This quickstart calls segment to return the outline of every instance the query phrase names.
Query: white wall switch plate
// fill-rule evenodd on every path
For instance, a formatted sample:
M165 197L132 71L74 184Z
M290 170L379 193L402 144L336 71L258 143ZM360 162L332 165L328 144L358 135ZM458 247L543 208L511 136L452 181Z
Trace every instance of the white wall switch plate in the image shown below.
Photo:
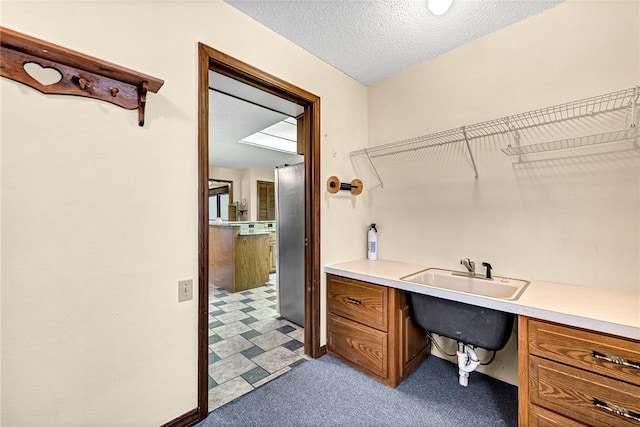
M178 302L182 302L194 299L193 298L193 279L187 279L178 281Z

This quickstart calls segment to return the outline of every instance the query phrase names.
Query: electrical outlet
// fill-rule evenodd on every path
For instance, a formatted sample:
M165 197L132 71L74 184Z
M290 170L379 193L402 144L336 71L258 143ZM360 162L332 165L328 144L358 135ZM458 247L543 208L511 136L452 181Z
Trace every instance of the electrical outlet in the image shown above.
M193 298L193 279L187 279L178 281L178 302L182 302L194 299Z

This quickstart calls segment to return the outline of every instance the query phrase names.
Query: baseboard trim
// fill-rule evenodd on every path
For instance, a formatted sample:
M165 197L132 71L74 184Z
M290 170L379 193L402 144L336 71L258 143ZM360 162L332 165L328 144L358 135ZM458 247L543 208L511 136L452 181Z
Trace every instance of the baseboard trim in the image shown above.
M318 353L318 357L320 357L326 354L327 354L327 349L326 345L324 345L320 347Z
M192 410L164 424L159 427L189 427L194 425L200 421L197 408Z

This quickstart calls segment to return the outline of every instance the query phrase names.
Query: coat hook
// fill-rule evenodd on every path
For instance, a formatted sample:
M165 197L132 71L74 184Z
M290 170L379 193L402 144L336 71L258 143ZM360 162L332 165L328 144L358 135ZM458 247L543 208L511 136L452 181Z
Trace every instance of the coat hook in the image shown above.
M90 85L89 81L87 79L83 78L79 78L78 83L79 87L83 90L86 90Z
M73 83L74 83L82 90L86 90L91 86L91 82L87 79L82 77L76 76L75 75L72 79Z
M138 112L139 126L143 126L145 118L145 111L146 99L148 88L148 81L144 81L139 84L138 90Z

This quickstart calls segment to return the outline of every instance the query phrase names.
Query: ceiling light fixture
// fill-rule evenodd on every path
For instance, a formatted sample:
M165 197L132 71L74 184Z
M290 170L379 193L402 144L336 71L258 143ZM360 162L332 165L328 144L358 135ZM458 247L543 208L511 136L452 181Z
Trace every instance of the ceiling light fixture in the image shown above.
M449 8L454 0L427 0L427 4L429 9L434 15L438 16L444 14Z
M288 118L246 137L239 141L241 143L252 145L262 148L293 154L297 154L297 122L295 118Z

